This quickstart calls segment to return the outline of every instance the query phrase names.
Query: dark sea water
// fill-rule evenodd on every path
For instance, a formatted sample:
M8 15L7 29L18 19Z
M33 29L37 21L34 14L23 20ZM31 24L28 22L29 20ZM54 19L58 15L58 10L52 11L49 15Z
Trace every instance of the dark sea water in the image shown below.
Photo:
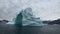
M14 25L1 24L0 25L0 34L60 34L60 25L55 24L53 25L48 25L40 27L38 26L31 26L33 27L29 26L23 27L18 27Z

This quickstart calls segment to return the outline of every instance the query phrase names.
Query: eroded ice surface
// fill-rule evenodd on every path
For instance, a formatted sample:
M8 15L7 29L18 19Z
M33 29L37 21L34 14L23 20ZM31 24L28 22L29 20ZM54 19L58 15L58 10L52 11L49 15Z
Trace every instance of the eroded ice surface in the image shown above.
M44 25L40 19L41 18L38 18L33 15L32 8L26 8L25 10L21 10L19 14L15 16L17 17L15 18L14 18L9 22L6 24L20 24L21 25L22 23L22 26L29 26L27 25L32 26L40 26Z

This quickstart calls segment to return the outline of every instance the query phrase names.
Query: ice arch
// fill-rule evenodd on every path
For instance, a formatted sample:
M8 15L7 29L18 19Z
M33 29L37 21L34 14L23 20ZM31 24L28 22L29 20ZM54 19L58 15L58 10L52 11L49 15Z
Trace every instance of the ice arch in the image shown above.
M14 19L6 24L14 24L20 26L42 26L43 24L41 20L39 19L41 18L37 18L33 15L32 8L28 7L30 8L26 8L25 10L21 10L19 14L15 16L17 17L16 18L12 18Z

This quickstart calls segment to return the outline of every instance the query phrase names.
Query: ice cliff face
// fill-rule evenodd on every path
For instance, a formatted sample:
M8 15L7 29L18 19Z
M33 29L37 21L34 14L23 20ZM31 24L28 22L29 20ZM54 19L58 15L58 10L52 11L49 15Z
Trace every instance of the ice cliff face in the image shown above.
M37 17L36 19L34 15L33 16L32 8L27 8L22 12L23 18L23 23L22 21L23 26L29 25L32 26L41 26L43 24L41 20L39 20L41 19Z

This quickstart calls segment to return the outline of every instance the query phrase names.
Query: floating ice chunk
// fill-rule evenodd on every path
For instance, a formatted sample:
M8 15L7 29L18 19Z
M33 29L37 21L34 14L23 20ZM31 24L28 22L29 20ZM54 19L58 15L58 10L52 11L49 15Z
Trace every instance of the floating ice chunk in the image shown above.
M20 12L17 16L16 14L16 18L6 24L15 24L21 26L29 26L27 25L32 26L42 26L43 24L43 22L39 19L41 18L35 18L34 14L33 16L32 8L27 8L24 10L20 11Z

